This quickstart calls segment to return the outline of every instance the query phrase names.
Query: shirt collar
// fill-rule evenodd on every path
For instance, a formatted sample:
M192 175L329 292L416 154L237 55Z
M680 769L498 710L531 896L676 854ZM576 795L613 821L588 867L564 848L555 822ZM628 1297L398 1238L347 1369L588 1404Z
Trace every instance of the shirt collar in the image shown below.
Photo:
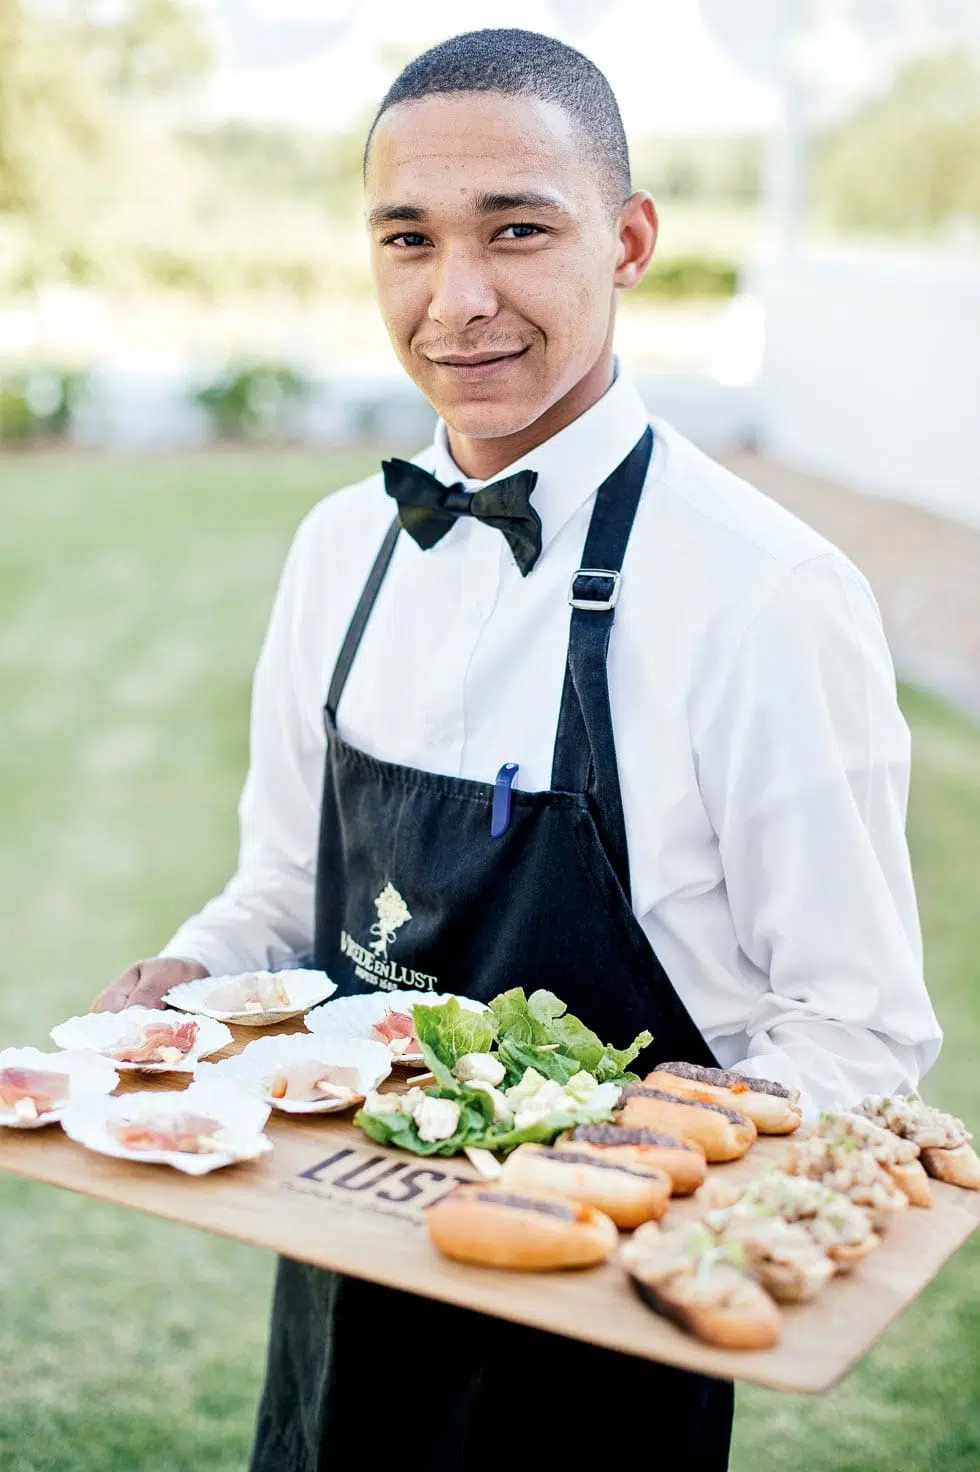
M531 500L542 521L542 547L546 546L629 453L649 423L649 414L632 379L617 364L614 381L603 397L565 428L491 479L495 480L526 468L537 472L538 478ZM489 483L464 477L451 456L445 422L438 421L433 442L426 456L427 468L445 485L462 483L469 492Z

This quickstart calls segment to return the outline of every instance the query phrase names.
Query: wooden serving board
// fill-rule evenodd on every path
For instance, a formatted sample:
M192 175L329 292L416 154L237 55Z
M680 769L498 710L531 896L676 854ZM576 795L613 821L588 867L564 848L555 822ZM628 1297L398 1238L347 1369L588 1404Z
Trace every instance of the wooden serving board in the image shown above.
M430 1244L425 1227L425 1209L460 1182L477 1178L466 1157L422 1159L375 1145L344 1116L289 1116L273 1111L267 1128L276 1148L264 1157L192 1179L164 1166L139 1164L98 1155L70 1141L57 1125L34 1131L0 1129L0 1169L276 1251L290 1257L631 1354L714 1375L793 1392L819 1393L830 1388L856 1364L978 1225L980 1195L933 1182L935 1206L930 1210L911 1208L892 1226L883 1243L850 1274L833 1279L813 1303L783 1310L783 1341L770 1351L730 1352L705 1346L646 1309L615 1260L595 1269L552 1273L517 1273L470 1267L444 1260ZM740 1162L711 1168L736 1181L747 1178L784 1155L784 1141L764 1138ZM126 1073L120 1089L182 1087L189 1075L139 1077ZM668 1221L695 1218L698 1210L689 1199L671 1204ZM239 1029L230 1053L256 1038L255 1029Z

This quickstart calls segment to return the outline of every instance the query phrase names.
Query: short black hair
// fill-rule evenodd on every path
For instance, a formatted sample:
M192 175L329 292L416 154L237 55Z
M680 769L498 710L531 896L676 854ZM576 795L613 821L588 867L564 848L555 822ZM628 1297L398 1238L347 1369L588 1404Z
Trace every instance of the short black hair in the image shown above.
M532 96L561 106L576 123L600 174L602 190L612 210L617 212L631 193L629 152L620 112L612 89L600 69L581 53L554 38L524 29L483 29L455 36L429 49L405 67L388 90L371 123L364 151L365 168L374 131L384 112L399 103L413 101L438 93L494 92Z

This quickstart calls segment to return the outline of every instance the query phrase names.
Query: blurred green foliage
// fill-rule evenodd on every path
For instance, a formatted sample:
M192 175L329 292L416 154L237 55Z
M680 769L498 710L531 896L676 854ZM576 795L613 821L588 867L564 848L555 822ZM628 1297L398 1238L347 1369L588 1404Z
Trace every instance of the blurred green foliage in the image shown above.
M818 214L837 229L900 235L929 235L956 217L972 217L980 227L980 63L971 53L960 51L920 58L904 70L889 93L872 101L828 134L815 152L812 185L813 204Z
M86 375L78 371L68 371L49 366L37 365L0 376L0 444L33 444L57 439L65 435L71 423L72 416L86 388Z
M187 0L116 0L110 10L98 0L72 0L43 5L23 0L1 0L0 19L0 210L29 220L38 253L50 257L80 236L79 205L98 196L100 177L110 168L119 138L134 107L147 98L173 92L200 75L209 63L210 51L196 7Z
M287 431L289 411L308 395L311 389L311 382L291 365L270 363L255 363L233 366L212 382L194 392L194 400L207 414L217 435L225 439L275 439L284 437Z
M222 250L162 244L136 246L131 259L141 279L149 285L169 290L185 291L205 298L266 292L284 292L300 298L309 298L325 292L341 289L346 293L367 293L371 284L367 273L340 266L312 253L306 255L284 249Z
M725 203L744 206L756 202L760 193L764 146L762 138L747 136L706 136L694 138L639 139L631 144L631 167L634 189L647 189L660 201L693 201Z
M362 154L369 121L366 117L360 125L343 134L323 136L284 126L258 125L239 119L205 128L184 128L176 139L184 154L195 163L225 198L261 199L282 205L300 199L322 206L333 218L359 219L362 205Z
M635 297L663 300L681 300L693 298L726 298L735 295L739 268L737 261L690 252L665 257L655 256L646 274L630 294Z

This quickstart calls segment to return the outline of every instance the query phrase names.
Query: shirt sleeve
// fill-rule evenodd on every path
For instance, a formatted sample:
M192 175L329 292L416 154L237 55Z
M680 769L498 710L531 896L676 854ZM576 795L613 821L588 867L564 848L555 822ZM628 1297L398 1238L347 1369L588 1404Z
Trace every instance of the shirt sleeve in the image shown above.
M254 676L250 728L250 765L239 803L240 849L237 870L223 892L181 926L159 955L193 959L206 967L211 975L233 974L252 969L286 969L307 964L312 956L317 827L325 745L322 727L304 707L302 672L296 668L305 538L302 527L289 552Z
M905 827L910 763L910 733L898 706L892 663L873 596L861 574L842 555L829 551L797 567L780 579L747 630L721 684L721 697L701 752L700 785L718 841L738 945L770 983L746 1019L744 1070L801 1089L808 1111L851 1104L868 1092L911 1091L938 1054L942 1037L923 979L921 938Z

